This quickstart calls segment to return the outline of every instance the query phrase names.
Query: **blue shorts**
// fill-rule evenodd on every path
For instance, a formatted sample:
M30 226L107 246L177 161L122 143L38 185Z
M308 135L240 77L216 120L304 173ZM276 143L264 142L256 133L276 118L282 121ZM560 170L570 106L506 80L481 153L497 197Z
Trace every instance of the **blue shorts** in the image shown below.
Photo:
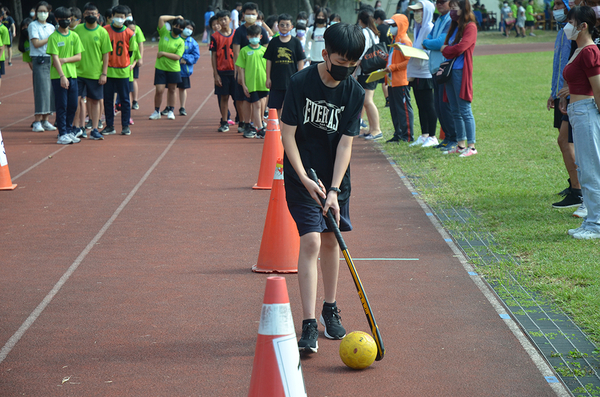
M180 72L171 72L158 69L155 69L154 85L162 85L177 84L181 82L181 76Z
M181 82L177 84L177 88L183 89L187 89L191 88L190 77L181 77L182 81Z
M133 70L133 75L134 79L139 79L139 66L137 66L137 63Z
M286 90L270 90L268 104L268 108L277 109L277 110L282 109L283 103L285 98Z
M289 202L288 200L287 205L292 217L296 223L299 234L301 236L311 232L323 233L326 232L333 232L328 228L326 220L322 213L322 208L307 203ZM339 227L340 231L344 232L352 230L349 214L349 200L346 203L340 206L340 222Z
M235 89L237 84L234 77L233 72L229 72L221 73L223 72L218 72L221 79L222 85L221 87L215 86L214 90L216 95L223 96L223 95L228 96L235 97Z
M104 97L104 93L103 86L99 84L98 80L89 79L80 77L77 78L79 97L86 97L95 100L102 100Z

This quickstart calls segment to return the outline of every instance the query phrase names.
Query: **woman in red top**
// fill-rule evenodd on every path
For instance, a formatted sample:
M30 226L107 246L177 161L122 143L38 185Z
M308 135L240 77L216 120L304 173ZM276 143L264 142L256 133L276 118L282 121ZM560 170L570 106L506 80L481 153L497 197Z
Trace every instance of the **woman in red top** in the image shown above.
M572 7L567 16L568 22L564 29L565 34L568 39L576 41L578 47L563 71L563 76L568 85L570 94L570 103L567 108L569 119L573 129L573 138L578 175L584 202L588 210L588 214L579 228L569 230L568 234L577 239L600 239L600 113L598 109L600 102L600 51L591 36L595 32L596 16L592 7Z
M455 59L450 80L445 85L446 94L454 120L458 143L457 147L442 153L459 153L461 157L467 157L477 154L475 147L475 122L471 107L473 96L473 86L472 82L473 68L473 52L477 38L477 29L476 20L468 0L450 0L450 16L452 20L445 42L441 49L442 54L447 60Z

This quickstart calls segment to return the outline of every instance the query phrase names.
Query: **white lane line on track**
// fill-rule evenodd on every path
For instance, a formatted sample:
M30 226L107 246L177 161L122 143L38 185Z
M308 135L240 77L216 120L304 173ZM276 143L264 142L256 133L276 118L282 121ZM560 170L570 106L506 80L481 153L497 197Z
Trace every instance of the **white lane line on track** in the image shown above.
M179 131L140 180L123 201L96 235L88 244L51 290L17 330L0 350L0 363L4 362L7 356L52 300L87 256L96 244L111 226L139 189L170 150L176 141L208 101L214 94L212 90L203 102L191 117Z
M17 92L11 93L11 94L0 97L0 100L4 100L6 98L22 93L27 91L32 90L32 87L30 87L23 90Z
M20 173L14 177L12 177L12 180L15 180L45 162L49 157L49 156L53 156L58 153L62 150L69 146L65 145L62 148L52 153L47 157L45 157L30 167ZM32 115L31 115L24 118L6 126L1 129L5 129L8 127L18 123L24 120L32 117ZM155 88L153 88L137 99L141 99L143 98L155 90L154 89Z

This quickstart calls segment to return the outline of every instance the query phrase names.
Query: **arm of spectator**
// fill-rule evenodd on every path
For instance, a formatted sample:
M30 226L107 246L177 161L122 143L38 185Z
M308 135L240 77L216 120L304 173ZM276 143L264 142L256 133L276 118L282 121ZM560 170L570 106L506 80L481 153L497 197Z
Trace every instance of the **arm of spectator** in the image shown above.
M459 43L452 45L445 46L442 51L443 56L447 59L452 59L460 55L470 47L475 45L477 37L477 28L475 23L471 22L465 26L463 36Z

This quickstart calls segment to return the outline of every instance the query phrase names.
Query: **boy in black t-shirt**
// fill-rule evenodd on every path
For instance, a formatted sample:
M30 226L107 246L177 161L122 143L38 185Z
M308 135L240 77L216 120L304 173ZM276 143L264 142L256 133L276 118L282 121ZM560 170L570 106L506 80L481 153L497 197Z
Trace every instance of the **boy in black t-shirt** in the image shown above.
M354 78L347 78L353 73L365 47L364 35L358 26L339 23L328 28L324 34L325 48L322 52L324 62L306 68L292 76L286 93L281 120L282 141L285 149L284 170L286 198L290 212L297 225L300 236L300 251L298 263L298 275L303 311L302 336L298 343L300 351L317 352L318 329L315 314L315 305L317 289L317 261L320 256L324 288L324 301L320 321L325 327L325 337L332 339L340 339L346 336L336 304L336 295L339 265L339 246L333 233L327 228L324 216L330 208L341 231L348 231L352 229L349 217L350 177L349 165L353 138L360 132L360 115L364 100L365 92ZM319 186L308 177L307 170L311 168L315 169L320 179ZM326 199L325 207L321 208L319 196Z
M303 69L305 56L301 42L295 37L291 36L292 24L292 17L288 14L281 14L278 18L279 36L273 38L270 43L264 56L267 61L266 69L267 75L266 87L270 89L268 108L277 109L279 118L281 118L281 110L285 96L287 86L292 75L298 71Z

